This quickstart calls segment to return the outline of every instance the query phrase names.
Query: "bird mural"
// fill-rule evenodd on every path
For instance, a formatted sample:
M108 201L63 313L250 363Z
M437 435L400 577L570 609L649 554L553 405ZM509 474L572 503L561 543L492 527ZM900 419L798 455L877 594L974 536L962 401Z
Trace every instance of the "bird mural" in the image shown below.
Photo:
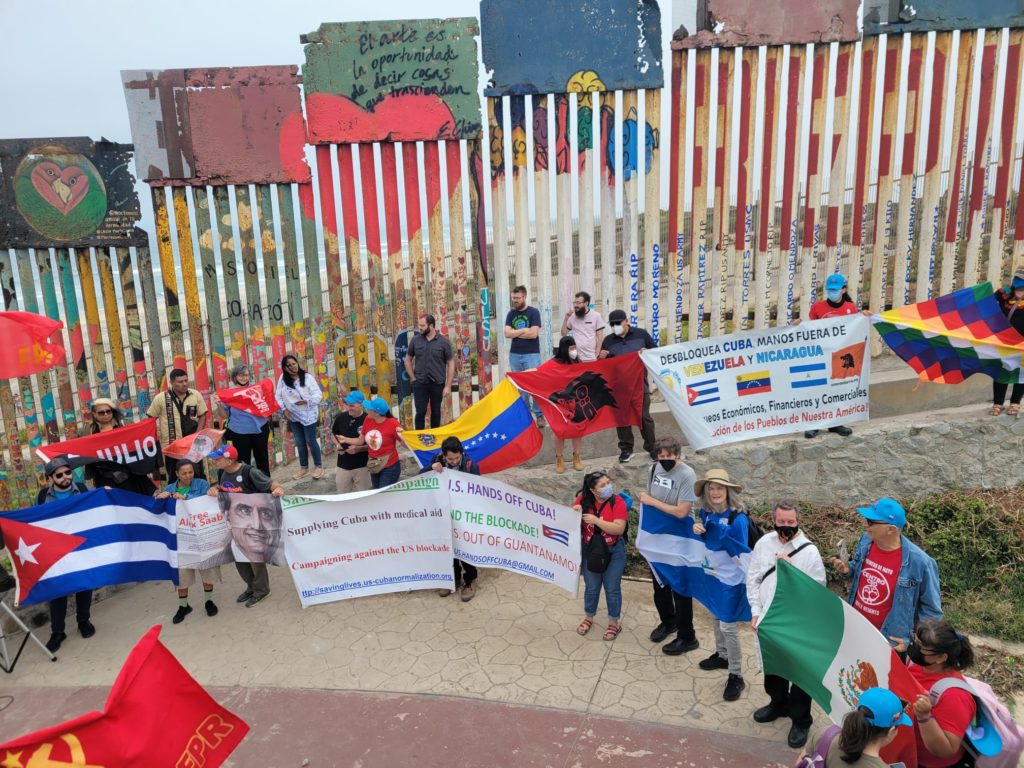
M108 205L106 189L101 176L93 164L83 155L68 152L60 147L39 147L27 152L15 171L14 185L15 199L19 213L31 227L45 237L64 242L79 240L93 234L103 222L107 214Z

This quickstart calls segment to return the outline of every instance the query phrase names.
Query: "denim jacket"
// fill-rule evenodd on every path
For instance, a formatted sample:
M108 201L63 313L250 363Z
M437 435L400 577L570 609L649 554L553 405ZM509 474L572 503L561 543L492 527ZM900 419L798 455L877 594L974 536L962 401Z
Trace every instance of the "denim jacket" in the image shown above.
M881 632L886 638L897 637L909 643L918 620L929 618L942 619L940 588L937 564L934 560L905 536L901 536L902 558L897 584L890 612L882 624ZM863 565L871 546L871 541L867 534L863 534L852 558L850 574L851 581L848 602L853 605Z

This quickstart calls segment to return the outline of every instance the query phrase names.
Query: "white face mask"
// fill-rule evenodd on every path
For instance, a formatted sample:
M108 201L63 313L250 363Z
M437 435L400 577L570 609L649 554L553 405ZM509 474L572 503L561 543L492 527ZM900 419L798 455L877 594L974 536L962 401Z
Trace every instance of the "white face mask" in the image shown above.
M571 349L568 351L568 355L570 359L574 360L578 358L578 351L575 349Z
M613 333L617 336L624 336L626 332L626 328L624 324L618 324L612 326Z

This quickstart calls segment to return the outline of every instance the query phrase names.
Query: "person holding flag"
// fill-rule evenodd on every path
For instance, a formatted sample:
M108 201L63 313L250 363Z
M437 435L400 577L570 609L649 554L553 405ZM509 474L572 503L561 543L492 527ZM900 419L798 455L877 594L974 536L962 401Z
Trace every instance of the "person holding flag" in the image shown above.
M270 430L269 417L259 415L238 405L230 405L221 399L219 409L225 419L225 429L224 440L234 446L238 452L239 460L246 464L253 464L265 474L270 474L269 453L268 445ZM251 384L251 367L243 363L233 367L230 375L231 383L238 388L248 388ZM217 392L219 399L223 393Z
M612 331L611 335L604 337L598 357L604 359L611 357L620 357L646 349L653 349L658 346L647 331L630 325L625 311L617 309L609 314L609 324ZM650 413L650 394L648 390L647 374L645 369L644 374L640 429L644 450L652 460L657 460L655 425ZM620 452L619 463L627 463L634 455L634 436L631 426L620 426L616 428Z
M1009 286L995 292L995 297L1001 310L1014 330L1024 337L1024 270L1018 270L1014 275ZM993 403L988 415L995 416L1001 415L1010 383L993 378ZM1021 402L1024 397L1024 380L1013 384L1007 414L1018 418L1020 412Z
M557 349L552 359L540 366L540 370L557 365L579 365L580 363L577 347L573 336L564 336L560 341ZM566 439L555 434L554 438L555 456L555 470L557 474L563 474L565 470L564 450ZM572 450L572 463L574 471L583 471L584 467L581 454L582 448L582 439L574 436L571 440Z

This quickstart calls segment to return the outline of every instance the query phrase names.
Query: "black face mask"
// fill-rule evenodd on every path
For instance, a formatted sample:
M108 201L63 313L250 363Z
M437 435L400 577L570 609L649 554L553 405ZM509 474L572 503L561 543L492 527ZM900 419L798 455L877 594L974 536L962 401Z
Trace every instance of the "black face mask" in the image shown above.
M576 308L574 311L577 317L585 317L589 311L589 307L585 307L581 308Z
M780 537L788 541L795 537L795 536L799 530L799 526L789 526L775 525L774 530L778 533Z
M676 459L659 459L658 461L664 471L669 471L675 467L676 463Z
M920 666L927 666L928 664L920 648L916 642L912 642L907 649L907 654L911 661Z

